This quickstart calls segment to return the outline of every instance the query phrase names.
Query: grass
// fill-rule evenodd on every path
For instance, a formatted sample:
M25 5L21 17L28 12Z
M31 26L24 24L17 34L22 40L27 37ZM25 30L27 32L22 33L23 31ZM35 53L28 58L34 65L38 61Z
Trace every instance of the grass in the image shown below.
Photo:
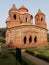
M23 55L21 55L22 57L22 65L37 65L33 62L32 62ZM12 52L17 53L15 51Z
M2 52L0 52L0 64L3 65L34 65L36 64L32 62L24 56L22 56L22 64L19 63L16 59L16 51L14 50L2 50Z
M13 54L12 55L13 51L11 50L10 51L7 50L5 53L5 50L1 52L0 52L0 63L1 65L20 65L19 62L16 60L16 58L13 56ZM8 51L8 52L7 51Z
M47 61L49 62L49 47L40 47L36 48L31 48L26 50L26 52L37 57Z
M1 57L0 58L0 64L3 65L16 65L16 60L13 55L9 55L9 56L5 58Z

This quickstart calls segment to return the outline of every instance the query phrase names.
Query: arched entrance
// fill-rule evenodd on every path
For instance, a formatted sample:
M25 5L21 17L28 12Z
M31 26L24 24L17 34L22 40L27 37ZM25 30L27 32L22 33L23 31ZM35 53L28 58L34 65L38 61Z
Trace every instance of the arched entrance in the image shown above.
M35 36L34 41L36 44L37 40L37 37Z
M24 40L24 44L26 44L27 39L25 35Z
M30 36L29 39L29 43L33 42L32 41L32 36Z

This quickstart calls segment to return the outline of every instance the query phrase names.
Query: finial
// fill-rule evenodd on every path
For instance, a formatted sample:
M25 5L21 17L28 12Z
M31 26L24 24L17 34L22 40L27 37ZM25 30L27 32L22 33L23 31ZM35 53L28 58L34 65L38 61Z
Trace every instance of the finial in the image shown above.
M15 6L15 4L12 5Z
M41 12L40 8L38 11L39 12Z
M15 4L13 4L12 8L16 8Z

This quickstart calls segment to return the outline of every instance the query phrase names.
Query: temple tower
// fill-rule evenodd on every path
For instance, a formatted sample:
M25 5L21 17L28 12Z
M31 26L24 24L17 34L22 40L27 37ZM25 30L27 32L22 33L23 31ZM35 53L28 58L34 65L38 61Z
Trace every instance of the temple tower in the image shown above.
M35 18L35 25L38 26L48 29L47 28L45 17L45 14L42 12L41 11L39 8L37 15L36 13Z

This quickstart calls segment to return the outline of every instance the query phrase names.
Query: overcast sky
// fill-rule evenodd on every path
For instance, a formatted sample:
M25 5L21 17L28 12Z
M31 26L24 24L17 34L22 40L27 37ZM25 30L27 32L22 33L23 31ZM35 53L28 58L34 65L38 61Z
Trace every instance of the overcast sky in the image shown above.
M0 27L6 27L6 22L5 24L6 19L8 16L8 12L10 8L11 8L14 3L18 9L20 7L23 5L26 7L33 16L33 18L38 11L38 9L41 9L42 12L45 13L46 17L46 21L48 29L49 29L49 0L0 0Z

